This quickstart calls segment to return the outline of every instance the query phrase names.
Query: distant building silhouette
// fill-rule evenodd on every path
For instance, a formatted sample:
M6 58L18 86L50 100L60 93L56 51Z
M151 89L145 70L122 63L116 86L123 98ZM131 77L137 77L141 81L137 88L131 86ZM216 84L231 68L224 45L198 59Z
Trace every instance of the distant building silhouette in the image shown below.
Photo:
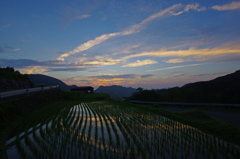
M71 88L71 91L83 91L87 94L92 94L93 92L93 90L94 88L90 86L82 86L84 87L79 87Z

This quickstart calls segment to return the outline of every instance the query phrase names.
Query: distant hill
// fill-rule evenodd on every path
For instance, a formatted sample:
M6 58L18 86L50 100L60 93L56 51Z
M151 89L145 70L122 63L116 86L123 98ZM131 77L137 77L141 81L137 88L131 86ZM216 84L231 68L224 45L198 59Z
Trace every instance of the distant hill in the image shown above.
M209 81L204 81L192 83L187 84L182 87L175 87L167 89L155 90L144 90L140 92L135 93L130 99L135 100L151 101L174 102L189 102L212 103L234 103L239 104L240 102L240 70L236 71L236 72L219 77Z
M185 85L181 88L184 91L191 90L195 90L199 96L199 99L207 101L211 101L218 102L218 101L223 102L231 102L237 103L235 102L240 102L240 70L238 70L233 73L228 74L224 76L218 77L214 79L209 81L205 81L193 83Z
M234 88L240 84L240 70L238 70L233 73L229 74L228 74L224 76L218 77L212 80L208 81L204 81L192 83L187 84L182 87L183 88L200 88L204 91L222 91L229 88Z
M33 81L34 85L44 85L48 86L55 85L59 85L62 90L66 91L70 91L71 88L76 87L78 86L72 85L74 86L69 86L65 84L65 83L60 80L49 76L38 74L29 74L28 76L31 81Z
M126 87L114 85L110 86L101 86L97 88L94 92L95 93L105 93L109 94L111 98L115 99L123 97L130 97L133 93L134 91L135 93L136 89L130 87Z

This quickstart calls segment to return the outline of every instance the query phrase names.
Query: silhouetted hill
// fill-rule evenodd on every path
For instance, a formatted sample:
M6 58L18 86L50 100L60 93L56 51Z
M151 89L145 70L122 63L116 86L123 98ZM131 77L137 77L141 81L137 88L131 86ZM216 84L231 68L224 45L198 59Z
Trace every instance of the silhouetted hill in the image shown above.
M101 86L97 88L94 92L95 93L105 93L109 94L111 98L115 99L123 97L130 97L133 93L134 91L135 93L136 89L130 87L126 87L114 85L110 86Z
M218 77L212 80L208 81L204 81L192 83L187 84L182 87L183 88L196 87L194 88L201 87L204 89L208 89L209 87L211 88L218 89L222 90L223 87L234 87L240 83L240 70L235 71L234 73L228 74L224 76Z
M191 83L187 84L180 88L181 87L177 87L166 89L162 89L157 91L151 90L144 90L141 92L135 93L131 98L131 99L136 100L153 101L176 102L195 102L218 103L240 103L240 70L236 71L236 72L219 77L209 81L204 81L193 83Z
M199 82L194 83L186 85L181 88L183 90L193 90L198 91L199 96L201 99L201 100L218 102L234 102L240 101L236 99L238 98L240 99L240 70L236 71L236 72L219 77L209 81Z
M71 88L76 87L78 86L72 85L74 86L69 86L65 84L65 83L60 80L49 76L38 74L29 74L28 76L31 81L33 81L34 85L44 85L48 86L55 85L59 85L62 90L66 91L70 91Z

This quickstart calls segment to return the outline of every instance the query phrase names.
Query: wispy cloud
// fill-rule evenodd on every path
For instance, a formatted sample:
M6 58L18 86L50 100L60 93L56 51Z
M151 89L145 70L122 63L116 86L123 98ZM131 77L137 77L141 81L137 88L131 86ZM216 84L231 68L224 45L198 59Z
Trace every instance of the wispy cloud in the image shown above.
M98 37L97 37L93 40L91 40L83 44L82 44L73 50L63 54L57 58L57 60L62 61L64 61L65 58L71 55L73 55L77 53L82 52L89 49L90 48L105 41L110 38L116 36L120 34L119 32L116 33L104 34Z
M192 65L188 65L176 66L163 68L151 70L147 70L147 72L160 71L165 70L174 69L186 67L190 67L194 66L205 65L203 64L190 64Z
M237 43L237 45L230 45L226 44L226 45L218 47L212 48L205 48L201 49L195 48L194 47L184 50L170 50L162 49L154 51L145 52L139 53L134 54L123 57L124 60L137 57L153 57L168 58L172 58L169 60L164 60L164 62L171 63L179 63L189 61L202 61L213 60L217 58L223 58L226 56L234 54L240 55L240 47Z
M192 10L200 12L206 10L206 7L200 7L198 3L194 3L196 4L190 4L186 5L182 11L177 11L179 12L175 13L172 11L170 11L171 14L176 16L181 14L185 12L190 12L188 11Z
M114 55L117 56L115 55L129 54L133 52L133 50L134 50L140 47L141 46L140 42L139 44L133 44L126 46L121 46L121 48L119 48L113 53L111 54Z
M212 7L212 9L220 11L233 10L240 9L240 1L233 1L233 2L223 5L216 5Z
M80 45L73 50L68 52L64 53L57 58L57 60L62 61L66 60L64 59L66 58L77 53L79 53L87 50L94 46L99 44L109 39L110 38L117 36L122 36L134 34L140 31L144 26L145 25L151 21L173 11L176 9L180 8L183 5L179 4L176 4L155 14L152 15L142 21L141 23L133 25L129 28L121 32L110 33L108 34L104 34L92 40L90 40Z
M170 59L163 62L170 63L180 63L188 61L186 59L176 58L172 58L174 59Z
M142 21L141 23L137 24L131 26L125 30L120 32L116 32L107 34L102 34L104 35L99 36L92 40L90 40L80 45L73 50L68 52L64 53L57 58L58 61L63 61L68 57L75 54L80 53L89 49L113 37L120 36L124 36L133 34L137 33L143 29L145 25L154 20L165 15L165 14L169 13L172 15L178 15L184 13L182 12L187 12L191 10L198 11L202 11L206 9L205 7L200 7L198 3L194 3L196 4L190 4L185 6L181 4L177 4L173 5L170 7L160 11L160 12L153 14L147 18ZM178 13L174 13L174 11L178 10L183 7L184 7L183 11L179 11Z
M148 23L153 20L162 16L167 13L170 13L175 10L180 8L182 5L183 4L176 4L172 6L157 13L150 16L144 20L139 24L137 25L142 26L144 24Z
M2 47L0 47L0 53L5 53L6 51L6 49Z
M18 48L15 48L5 43L3 47L0 47L0 53L7 53L15 51L18 51L22 49Z
M41 61L26 59L0 59L1 66L4 67L14 63L14 67L20 69L28 67L33 70L35 66L39 66L35 68L40 68L40 66L44 68L46 72L59 71L82 71L86 70L90 68L109 65L116 65L123 64L122 67L136 67L153 64L156 64L159 59L166 63L179 63L195 61L218 62L240 61L240 50L239 41L229 43L213 48L201 48L203 49L195 48L191 48L183 50L179 49L180 50L175 50L161 49L152 51L136 53L136 49L134 52L118 54L112 53L100 55L95 55L91 56L85 55L80 55L77 59L77 61L67 62L64 63L60 61L54 60L45 61ZM154 60L147 59L145 60L140 60L133 62L128 63L129 59L138 57L155 57ZM156 57L159 58L157 61ZM110 57L115 57L114 59ZM2 47L0 51L1 52Z
M83 14L85 15L82 15L74 17L74 19L82 19L90 17L92 15L87 14Z
M8 28L12 26L12 24L6 24L4 25L0 25L0 31L4 29Z
M118 60L115 60L110 58L106 59L104 59L100 58L100 59L92 61L87 61L82 64L87 65L97 66L106 65L113 65L118 64L122 61Z
M201 6L197 3L193 4L190 4L185 6L184 11L188 12L189 10L200 11L198 12L206 10L206 7L199 7Z
M89 18L91 16L91 12L101 6L104 2L100 0L83 0L79 1L74 1L69 3L71 4L63 6L61 12L62 16L63 16L62 20L62 24L65 26L69 25L72 21L77 20L86 19L84 18Z
M138 60L135 62L124 65L121 67L137 67L146 65L155 64L159 62L153 60L147 59L142 61Z
M182 11L179 11L175 13L172 11L170 11L171 14L176 16L181 14L185 12L189 12L191 10L198 11L198 12L206 10L206 7L199 7L201 6L197 3L193 4L190 4L186 5Z

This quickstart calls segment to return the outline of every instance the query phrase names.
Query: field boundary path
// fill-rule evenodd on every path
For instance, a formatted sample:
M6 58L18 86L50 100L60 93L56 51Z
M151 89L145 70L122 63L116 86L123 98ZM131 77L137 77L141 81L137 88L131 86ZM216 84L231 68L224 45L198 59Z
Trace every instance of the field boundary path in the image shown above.
M152 104L167 105L172 105L187 106L215 106L224 107L226 106L231 107L235 107L240 108L240 104L229 104L213 103L192 103L176 102L155 102L143 101L139 101L131 100L128 102L139 104Z
M59 87L59 85L55 85L51 86L43 87L31 88L18 90L5 92L0 92L0 99L9 98L9 97L13 97L21 95L28 95L32 93L41 92L54 89L58 89Z

